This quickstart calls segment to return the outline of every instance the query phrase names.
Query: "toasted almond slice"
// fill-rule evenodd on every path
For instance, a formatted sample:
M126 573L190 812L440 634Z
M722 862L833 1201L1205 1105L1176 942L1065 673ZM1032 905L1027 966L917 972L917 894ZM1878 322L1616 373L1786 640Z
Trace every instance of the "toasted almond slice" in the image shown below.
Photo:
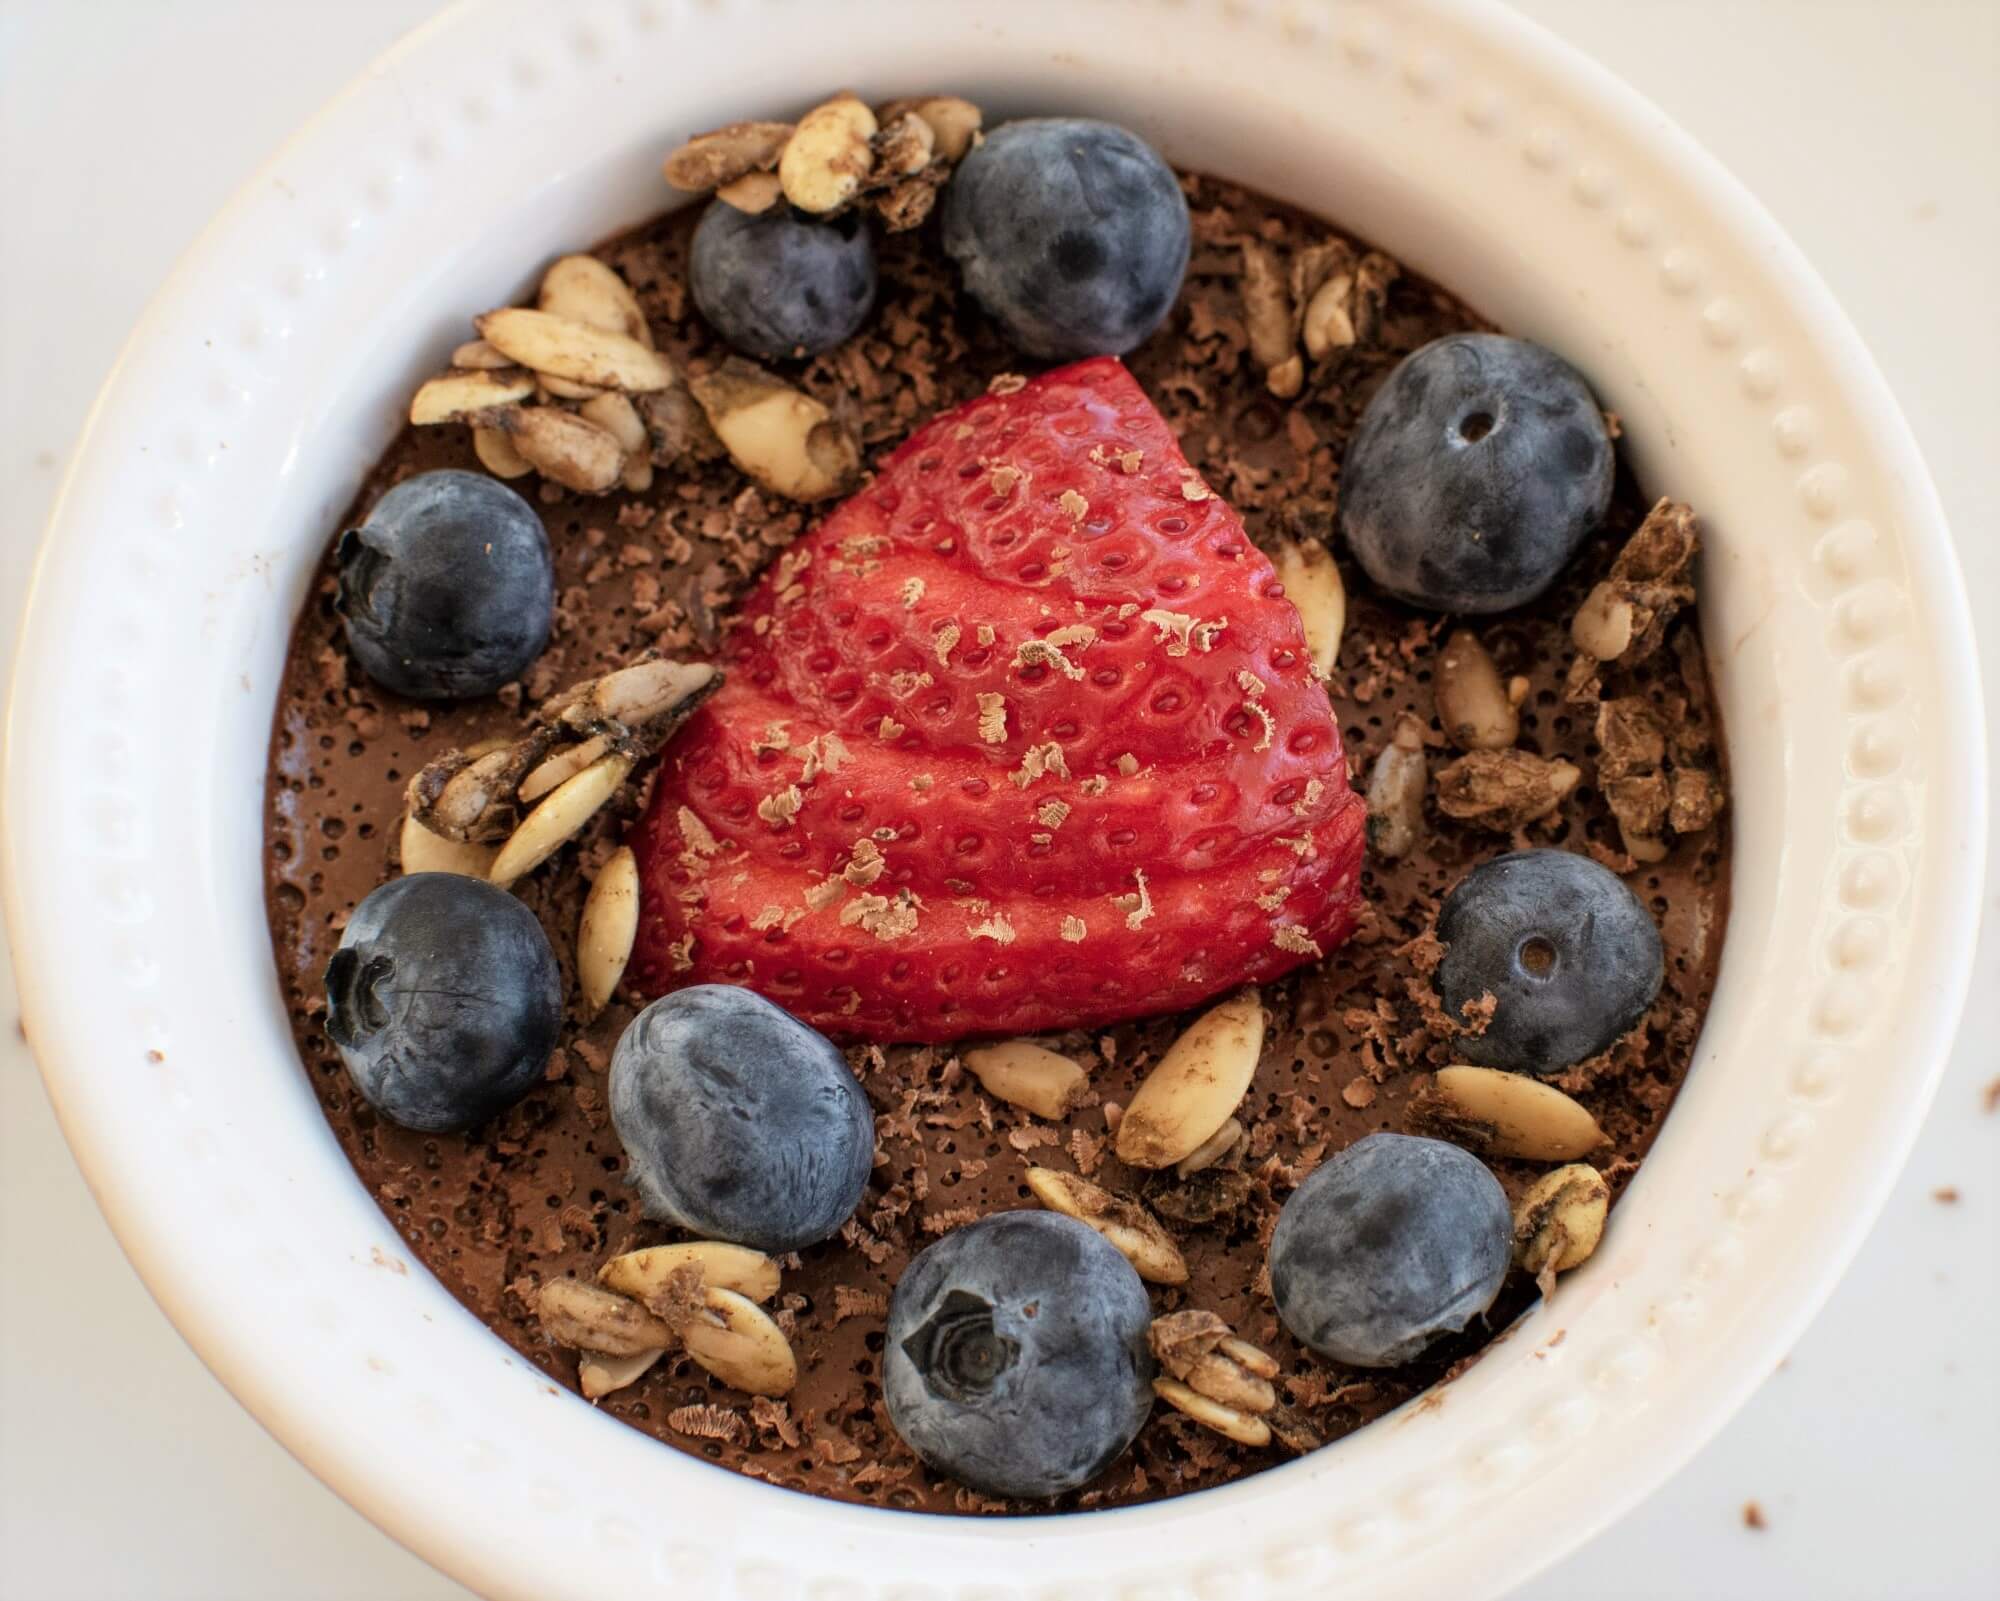
M858 446L821 403L751 363L733 357L713 372L691 376L688 386L733 462L763 487L793 500L812 502L841 492L851 485L860 468Z
M879 130L874 139L874 179L878 182L911 176L924 170L933 159L935 136L927 122L913 112L907 112L894 119L879 119Z
M1379 753L1372 768L1366 793L1368 843L1377 856L1393 860L1404 856L1416 845L1422 833L1424 797L1428 776L1423 744L1423 727L1413 715L1401 715L1388 745Z
M538 375L537 388L542 399L549 400L588 401L608 392L603 389L547 375Z
M586 494L604 493L619 482L626 458L616 439L605 430L569 412L548 406L511 407L485 415L505 433L512 448L541 474L559 484Z
M534 472L533 465L516 450L504 430L489 426L473 426L472 438L475 454L488 471L503 479L515 479Z
M413 817L406 814L400 831L398 851L402 873L443 872L483 879L488 877L497 847L449 840L425 827Z
M630 847L622 847L607 860L593 881L579 920L576 962L586 1015L594 1018L610 1000L626 970L635 942L639 918L640 888L636 859Z
M682 1335L686 1350L703 1368L736 1388L753 1395L782 1396L795 1388L798 1376L797 1362L782 1330L755 1302L732 1290L711 1286L704 1297L715 1321L697 1317L686 1325Z
M719 187L715 192L716 198L747 214L758 215L770 210L782 197L782 186L776 174L768 172L751 172Z
M639 1351L625 1357L590 1351L581 1352L579 1364L579 1380L582 1393L586 1399L593 1401L635 1383L648 1372L665 1352L664 1348Z
M1184 1380L1196 1392L1210 1399L1252 1415L1267 1413L1276 1403L1276 1392L1268 1381L1250 1372L1219 1349L1197 1358L1189 1364Z
M1345 625L1346 595L1338 567L1325 546L1316 541L1302 543L1287 539L1279 542L1276 565L1287 596L1299 611L1313 668L1323 679L1331 676L1336 663Z
M1226 1155L1246 1136L1242 1126L1233 1115L1206 1141L1176 1165L1176 1176L1185 1179L1206 1170Z
M648 1350L666 1349L675 1339L667 1325L634 1300L596 1285L568 1279L553 1279L542 1285L537 1296L537 1314L547 1336L560 1345L618 1356L632 1356Z
M886 126L905 113L913 113L922 119L931 130L935 155L947 162L955 163L965 156L982 127L983 118L980 109L969 101L953 96L930 96L898 99L879 108L878 121Z
M467 420L472 415L528 399L535 391L534 375L514 368L511 372L468 371L451 373L425 381L412 398L408 421L417 427Z
M476 339L461 344L453 350L449 364L457 370L495 370L515 365L508 357L484 341Z
M609 737L600 735L556 751L531 770L518 785L517 798L522 803L533 803L604 756L610 749Z
M1325 279L1312 294L1304 310L1302 331L1308 354L1317 363L1335 350L1355 345L1357 332L1352 316L1356 277L1350 272L1338 272Z
M1631 644L1635 628L1635 613L1631 602L1621 594L1618 584L1607 580L1595 586L1572 619L1571 637L1577 647L1599 661L1615 661Z
M579 416L613 434L628 458L644 459L649 450L650 444L646 428L631 400L622 394L606 393L589 400L579 408Z
M823 215L839 210L857 195L863 182L870 174L874 160L870 142L879 128L874 113L854 95L842 94L806 113L786 143L778 162L778 173L786 198L802 210Z
M1251 354L1268 375L1292 360L1296 353L1293 331L1293 314L1284 271L1271 244L1254 236L1243 243L1241 279L1246 328Z
M666 157L662 167L668 183L694 194L716 189L745 174L774 166L793 134L793 125L780 122L743 121L696 135Z
M1604 1143L1606 1136L1588 1110L1557 1088L1525 1075L1476 1066L1453 1065L1436 1072L1431 1088L1412 1100L1409 1111L1412 1126L1423 1126L1480 1154L1540 1161L1573 1161Z
M1256 1071L1264 1035L1264 1016L1257 988L1248 987L1200 1016L1179 1037L1145 1079L1126 1106L1116 1134L1116 1154L1129 1165L1150 1168L1171 1167L1197 1150L1233 1115L1246 1094Z
M1186 1283L1190 1272L1182 1253L1155 1218L1141 1206L1076 1175L1039 1167L1029 1167L1024 1177L1031 1191L1045 1206L1094 1228L1131 1261L1141 1278L1159 1284L1176 1285Z
M1518 704L1512 700L1492 658L1476 634L1462 627L1449 634L1437 659L1433 688L1435 707L1447 738L1462 750L1500 750L1513 746L1519 734Z
M502 844L489 875L490 881L504 889L542 863L583 828L602 806L614 796L634 766L631 758L613 754L602 759L558 787L523 819L516 831Z
M704 1287L731 1290L759 1304L770 1300L780 1288L780 1271L775 1261L761 1251L720 1241L696 1241L643 1248L611 1258L599 1272L599 1281L609 1289L643 1302L664 1288L670 1276L689 1265L699 1269Z
M1081 1066L1071 1059L1028 1040L1015 1040L996 1045L974 1048L963 1053L964 1066L976 1076L987 1093L1052 1121L1061 1121L1087 1093L1089 1080Z
M626 336L650 348L656 341L634 293L614 269L589 254L572 254L558 259L545 273L538 292L537 303L539 310Z
M1200 1394L1189 1386L1175 1379L1156 1377L1152 1382L1153 1391L1159 1398L1204 1426L1240 1444L1254 1448L1269 1445L1271 1438L1270 1428L1261 1418L1244 1413Z
M1593 1254L1601 1238L1609 1206L1609 1188L1602 1174L1584 1163L1566 1165L1544 1175L1523 1194L1514 1211L1515 1260L1537 1278L1578 1267Z
M473 320L482 338L534 372L580 384L637 394L662 390L672 381L673 369L664 357L632 337L540 310L512 307L491 312Z
M1232 1336L1221 1341L1217 1349L1226 1354L1247 1371L1258 1377L1266 1380L1275 1378L1281 1370L1279 1362L1260 1348L1239 1338Z

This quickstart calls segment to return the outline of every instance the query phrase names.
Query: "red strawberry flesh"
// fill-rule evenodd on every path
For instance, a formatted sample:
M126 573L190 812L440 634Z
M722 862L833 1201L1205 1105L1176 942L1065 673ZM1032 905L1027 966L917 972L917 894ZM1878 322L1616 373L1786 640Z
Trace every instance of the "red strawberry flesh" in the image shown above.
M1092 1026L1185 1007L1313 960L1349 935L1358 910L1364 805L1349 789L1337 722L1311 670L1299 616L1234 512L1190 470L1168 426L1118 360L1098 357L992 393L926 424L884 462L876 479L780 556L748 599L720 651L729 678L667 748L650 808L632 836L642 876L642 916L630 976L649 995L699 981L745 984L836 1037L909 1042Z

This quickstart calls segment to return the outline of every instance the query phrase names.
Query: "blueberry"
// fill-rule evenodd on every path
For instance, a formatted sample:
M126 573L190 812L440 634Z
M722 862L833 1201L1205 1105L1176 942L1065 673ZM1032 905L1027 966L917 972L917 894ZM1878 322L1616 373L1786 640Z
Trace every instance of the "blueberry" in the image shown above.
M1004 124L964 158L944 195L943 245L961 269L966 287L1017 348L1034 357L1056 361L1129 351L1162 323L1177 298L1189 258L1191 232L1187 204L1172 169L1137 136L1112 124L1082 119L1032 119Z
M1285 1203L1272 1237L1269 1262L1274 1298L1284 1324L1302 1343L1331 1360L1363 1368L1393 1367L1415 1359L1439 1336L1461 1330L1491 1305L1510 1266L1512 1225L1507 1198L1497 1179L1475 1156L1442 1140L1376 1132L1343 1150L1314 1170Z
M688 281L703 320L734 349L757 360L772 361L817 355L852 336L874 306L877 288L875 256L870 233L858 212L833 220L809 220L781 203L758 215L746 214L723 200L712 203L694 232Z
M1580 375L1555 354L1530 343L1488 334L1457 334L1436 340L1405 358L1371 399L1349 444L1340 481L1340 525L1348 546L1377 585L1410 604L1453 613L1492 613L1523 604L1545 591L1606 512L1612 487L1613 454L1604 418Z
M1482 1032L1460 1036L1455 1048L1465 1060L1489 1067L1540 1074L1554 1073L1606 1049L1645 1015L1664 978L1661 938L1652 918L1619 876L1585 857L1552 848L1506 854L1476 867L1444 898L1436 933L1446 949L1434 978L1446 1011L1454 1017L1490 992L1498 1004Z
M848 1064L830 1041L771 1002L743 988L700 984L674 992L650 1005L630 1023L615 1049L610 1074L610 1110L648 1216L720 1240L773 1252L798 1249L833 1235L857 1207L873 1164L874 1126L868 1102Z
M1045 1211L1013 1211L989 1215L946 1234L908 1263L891 1298L883 1365L884 1398L896 1432L934 1469L989 1495L1043 1500L1077 1488L1101 1474L1128 1446L1151 1413L1154 1364L1146 1336L1152 1313L1144 1286L1128 1260L1095 1231L1072 1219Z
M336 606L344 618L350 648L370 678L395 693L421 700L463 699L490 694L521 674L544 648L553 622L554 567L547 537L539 516L519 494L496 479L470 472L443 469L411 477L382 495L361 527L345 532L336 549L339 585Z
M516 898L481 880L445 872L403 876L374 890L354 911L325 973L328 1002L326 1027L362 1096L387 1118L407 1128L433 1133L466 1129L514 1103L541 1079L559 1033L563 1001L556 958L536 917Z

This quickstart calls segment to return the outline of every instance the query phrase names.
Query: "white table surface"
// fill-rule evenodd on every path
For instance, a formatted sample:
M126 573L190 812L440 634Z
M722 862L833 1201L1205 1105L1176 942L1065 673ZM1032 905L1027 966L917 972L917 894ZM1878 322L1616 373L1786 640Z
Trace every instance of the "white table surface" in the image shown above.
M1965 1027L1934 1112L1888 1210L1825 1312L1740 1416L1646 1504L1520 1592L1532 1600L1993 1598L2000 1586L2000 1112L1982 1111L1982 1090L2000 1071L2000 918L1989 916ZM1524 0L1522 4L1653 97L1742 177L1815 260L1858 325L1908 412L1952 516L1985 639L1988 710L2000 710L2000 565L1990 477L1999 437L2000 2L1972 0ZM234 1404L155 1309L104 1225L59 1135L19 1031L10 970L0 966L0 1595L10 1601L436 1600L468 1594L396 1546L319 1485ZM0 659L10 659L20 598L58 474L96 388L142 306L196 230L290 130L391 40L432 11L434 0L0 0ZM1744 1525L1753 1500L1767 1527Z

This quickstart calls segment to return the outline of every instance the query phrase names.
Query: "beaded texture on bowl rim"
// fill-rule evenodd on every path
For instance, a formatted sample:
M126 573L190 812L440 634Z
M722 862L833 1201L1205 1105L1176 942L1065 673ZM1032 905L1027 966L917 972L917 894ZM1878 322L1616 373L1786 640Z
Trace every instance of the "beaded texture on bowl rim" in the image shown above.
M1021 0L971 54L953 10L837 9L823 37L778 0L596 0L560 9L489 0L422 29L302 134L212 228L135 335L64 489L24 634L9 746L7 896L30 1032L78 1157L154 1293L223 1378L310 1467L422 1555L494 1596L706 1593L751 1598L1279 1597L1336 1581L1348 1595L1494 1594L1574 1543L1668 1473L1769 1369L1859 1239L1916 1127L1964 986L1984 789L1964 621L1936 508L1901 423L1816 282L1741 196L1616 86L1517 19L1480 6ZM466 311L516 292L539 257L658 206L654 158L691 127L806 99L836 82L1088 107L1136 123L1178 159L1286 193L1374 237L1454 288L1473 287L1437 259L1447 224L1280 183L1284 140L1328 139L1327 163L1368 158L1282 115L1245 133L1228 98L1257 75L1274 108L1339 99L1342 128L1390 127L1507 197L1514 225L1597 269L1675 343L1655 375L1756 442L1731 462L1746 484L1695 502L1719 510L1704 606L1738 761L1738 907L1719 997L1681 1105L1594 1260L1462 1379L1325 1453L1174 1505L1056 1520L940 1521L813 1502L707 1468L589 1411L490 1338L420 1269L346 1169L294 1064L243 862L261 814L254 788L285 633L324 534L394 422L394 398L451 343ZM1610 346L1577 354L1625 416L1642 473L1674 492L1708 468L1676 447ZM1530 285L1496 277L1481 308L1558 344L1564 327ZM1792 788L1745 786L1753 738L1802 761ZM81 798L52 809L29 771L86 772ZM420 248L459 247L447 286L412 279ZM1200 66L1204 90L1163 116L1161 85ZM301 373L338 325L346 367ZM742 64L726 86L702 82L701 55ZM369 343L386 328L420 330L424 351ZM1161 63L1128 60L1135 30L1157 40ZM1904 1058L1892 1075L1879 1058L1890 1018ZM1735 528L1739 503L1769 511L1753 532ZM270 549L241 534L278 517Z

